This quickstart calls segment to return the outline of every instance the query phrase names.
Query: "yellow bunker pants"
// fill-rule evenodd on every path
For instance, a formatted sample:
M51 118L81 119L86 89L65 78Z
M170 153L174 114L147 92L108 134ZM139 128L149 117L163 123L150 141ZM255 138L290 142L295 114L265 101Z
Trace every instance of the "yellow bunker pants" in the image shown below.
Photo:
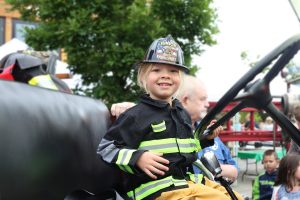
M190 181L188 182L189 186L189 188L180 189L166 192L162 192L161 196L157 197L156 200L205 200L231 200L231 198L227 191L224 187L219 184L204 177L205 179L205 185L201 184L197 184ZM236 192L235 193L235 194L239 200L243 200L242 196Z

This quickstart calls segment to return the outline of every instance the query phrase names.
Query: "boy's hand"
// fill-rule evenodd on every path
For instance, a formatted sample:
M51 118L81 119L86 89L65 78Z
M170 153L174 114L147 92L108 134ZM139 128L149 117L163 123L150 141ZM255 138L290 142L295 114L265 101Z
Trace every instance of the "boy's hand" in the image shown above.
M156 175L161 175L161 176L165 174L165 171L167 171L170 169L165 165L169 164L169 161L161 156L164 154L146 151L146 152L143 153L137 161L137 166L150 177L154 179L158 179Z
M217 127L213 132L213 133L207 136L207 139L213 139L218 136L223 129L223 127L221 126ZM209 127L213 125L217 120L212 120L208 126Z

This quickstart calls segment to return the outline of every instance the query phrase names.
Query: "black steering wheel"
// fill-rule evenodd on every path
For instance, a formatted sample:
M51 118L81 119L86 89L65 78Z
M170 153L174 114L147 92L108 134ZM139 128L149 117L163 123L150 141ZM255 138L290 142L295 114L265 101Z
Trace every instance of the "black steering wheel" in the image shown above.
M204 138L216 128L228 120L243 108L250 107L265 110L292 139L300 146L300 132L280 110L279 111L272 102L272 97L270 93L270 83L297 53L300 48L300 34L297 34L287 40L262 59L252 68L233 85L217 103L215 107L206 115L197 127L194 134L200 139ZM211 120L214 119L230 102L237 102L237 105L230 111L221 118L212 126L208 128L207 127ZM273 67L265 74L263 78L254 80L254 78L270 65Z

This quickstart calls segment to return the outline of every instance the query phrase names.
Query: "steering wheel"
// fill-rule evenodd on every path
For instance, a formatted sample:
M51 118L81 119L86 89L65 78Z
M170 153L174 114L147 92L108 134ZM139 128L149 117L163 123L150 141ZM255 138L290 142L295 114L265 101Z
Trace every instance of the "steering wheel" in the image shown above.
M287 40L272 51L262 59L232 86L217 103L215 107L206 115L197 127L195 131L195 136L201 139L212 133L213 130L228 120L243 108L250 107L265 110L292 139L300 146L300 132L280 110L279 111L272 102L272 97L270 93L270 83L294 56L300 48L300 34L297 34ZM211 120L225 108L230 102L237 102L237 105L230 111L217 121L214 125L207 127ZM263 78L254 80L254 78L264 70L268 65L272 65L271 69L267 72Z

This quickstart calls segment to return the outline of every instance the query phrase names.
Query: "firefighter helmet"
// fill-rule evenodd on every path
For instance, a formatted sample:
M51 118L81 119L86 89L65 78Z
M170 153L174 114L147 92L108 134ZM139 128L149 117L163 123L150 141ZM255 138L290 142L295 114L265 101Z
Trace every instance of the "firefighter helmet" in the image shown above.
M173 65L178 67L184 70L184 71L188 73L189 72L189 68L184 65L184 59L183 52L181 48L178 44L172 37L173 36L169 35L165 38L160 38L153 41L145 55L144 60L140 63L161 63Z

